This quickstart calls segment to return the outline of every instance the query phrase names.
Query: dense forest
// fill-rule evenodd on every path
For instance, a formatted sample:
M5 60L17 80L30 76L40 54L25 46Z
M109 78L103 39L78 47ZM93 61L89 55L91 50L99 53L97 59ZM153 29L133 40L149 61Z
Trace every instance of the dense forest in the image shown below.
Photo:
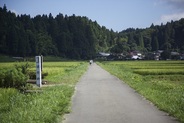
M166 51L180 52L180 53L184 52L184 19L180 19L179 21L172 22L174 21L169 22L164 25L162 23L159 27L158 25L154 26L153 23L149 28L143 29L136 29L130 28L123 31L118 34L118 40L116 41L116 45L112 48L111 49L112 52L127 52L135 50L141 51L144 53L161 50Z
M48 15L38 15L34 17L30 17L30 15L15 15L15 13L8 11L6 6L4 4L4 7L0 8L0 54L12 56L26 57L38 55L49 55L60 56L64 58L77 59L90 59L95 57L96 53L100 52L121 53L125 54L131 51L137 50L145 53L153 51L162 50L182 52L184 51L184 19L177 21L173 22L169 22L163 26L163 24L154 26L153 23L149 28L143 29L137 29L131 28L124 30L121 32L115 32L106 28L105 26L101 26L96 22L84 17L74 15L70 16L64 15L60 13L54 18L51 13Z

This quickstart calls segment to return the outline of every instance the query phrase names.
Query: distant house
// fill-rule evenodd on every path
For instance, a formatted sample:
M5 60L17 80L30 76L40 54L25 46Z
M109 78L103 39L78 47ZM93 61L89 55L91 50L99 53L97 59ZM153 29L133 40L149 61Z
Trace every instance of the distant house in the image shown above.
M180 60L184 60L184 54L181 54L180 56Z
M131 51L129 55L130 59L134 60L143 59L142 53L138 51L133 51L132 53Z
M162 54L163 50L157 50L159 51L150 52L146 54L145 59L148 60L160 60L161 52Z
M171 59L177 60L181 59L180 53L176 52L171 52Z
M162 54L163 50L159 50L155 52L154 53L154 60L160 60L161 52Z
M22 57L11 57L17 61L23 61L26 60Z
M98 54L97 52L96 59L101 59L106 60L109 55L110 57L110 53L99 52Z
M114 53L110 54L107 58L107 60L124 60L125 59L125 55L122 53Z

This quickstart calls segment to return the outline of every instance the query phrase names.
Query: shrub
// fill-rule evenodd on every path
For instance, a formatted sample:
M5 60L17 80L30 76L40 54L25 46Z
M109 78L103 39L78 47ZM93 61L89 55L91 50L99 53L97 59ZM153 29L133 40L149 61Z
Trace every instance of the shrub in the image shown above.
M16 88L20 90L25 90L28 86L26 82L28 79L28 71L31 65L27 62L25 63L18 63L14 65L14 67L7 69L8 68L4 69L6 68L0 70L0 87L7 88Z
M28 74L29 75L29 79L36 79L36 71L29 71ZM42 72L42 79L44 79L47 75L48 77L48 72Z
M26 84L26 82L28 78L29 77L22 73L22 71L20 69L10 68L12 69L2 70L0 73L0 80L1 78L0 83L0 87L4 87L6 88L13 87L19 89L22 87L24 87Z
M15 64L14 65L17 70L21 69L19 70L21 70L23 74L28 75L29 68L32 66L30 63L26 62L19 62Z
M5 79L4 81L5 77L6 71L5 69L0 69L0 87L3 87L5 82Z

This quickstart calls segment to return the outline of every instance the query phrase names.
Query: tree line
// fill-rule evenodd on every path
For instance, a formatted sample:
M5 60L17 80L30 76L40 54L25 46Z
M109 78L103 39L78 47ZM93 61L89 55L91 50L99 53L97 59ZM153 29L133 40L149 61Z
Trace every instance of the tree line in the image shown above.
M173 22L175 21L167 22L164 26L163 24L159 25L156 25L152 24L149 28L143 29L139 29L129 28L117 34L116 41L115 45L111 48L111 52L120 53L125 53L132 51L141 51L142 53L146 53L161 50L171 52L173 51L174 52L184 53L184 19L179 19L181 20Z
M91 58L95 56L96 52L100 51L104 51L108 49L108 47L114 42L112 42L115 37L116 33L114 31L106 29L103 25L102 28L95 20L94 22L86 17L76 16L74 15L70 16L64 15L60 13L54 18L51 13L47 16L48 15L38 15L32 18L28 15L19 15L17 16L13 13L7 10L6 6L2 7L4 8L0 8L0 53L2 54L14 56L19 56L23 57L27 56L44 55L51 55L60 56L65 58L78 59L87 59Z
M8 11L6 5L1 8L0 6L0 53L5 55L26 57L38 55L49 55L60 56L64 58L77 59L89 59L94 58L97 52L125 53L132 51L137 50L144 52L144 53L159 50L159 49L173 51L184 51L184 19L175 22L171 21L165 25L156 26L152 24L149 28L143 29L137 29L131 28L124 30L120 32L115 32L106 28L105 26L101 26L96 22L84 17L74 15L70 16L64 15L60 13L54 18L51 13L48 15L38 15L34 17L30 17L30 15L15 15L15 13Z

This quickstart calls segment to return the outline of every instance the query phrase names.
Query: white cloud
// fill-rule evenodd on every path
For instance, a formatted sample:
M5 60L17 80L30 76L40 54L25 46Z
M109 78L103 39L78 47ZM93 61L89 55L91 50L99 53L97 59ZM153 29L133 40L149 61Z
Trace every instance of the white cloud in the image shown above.
M166 24L167 22L171 22L171 20L175 21L177 20L181 20L179 19L184 18L184 0L155 0L154 6L161 6L165 7L166 10L167 8L169 13L166 14L162 13L159 20L156 20L158 21L153 24L160 25L161 23Z
M159 21L155 23L158 24L162 24L160 23L166 24L167 22L171 22L171 20L176 21L177 20L181 20L179 19L184 18L184 12L180 13L178 13L167 15L162 15Z
M154 2L154 6L167 6L168 8L176 10L182 12L184 11L184 0L155 0Z
M182 11L184 11L184 0L164 0L168 5L172 6L176 9Z

